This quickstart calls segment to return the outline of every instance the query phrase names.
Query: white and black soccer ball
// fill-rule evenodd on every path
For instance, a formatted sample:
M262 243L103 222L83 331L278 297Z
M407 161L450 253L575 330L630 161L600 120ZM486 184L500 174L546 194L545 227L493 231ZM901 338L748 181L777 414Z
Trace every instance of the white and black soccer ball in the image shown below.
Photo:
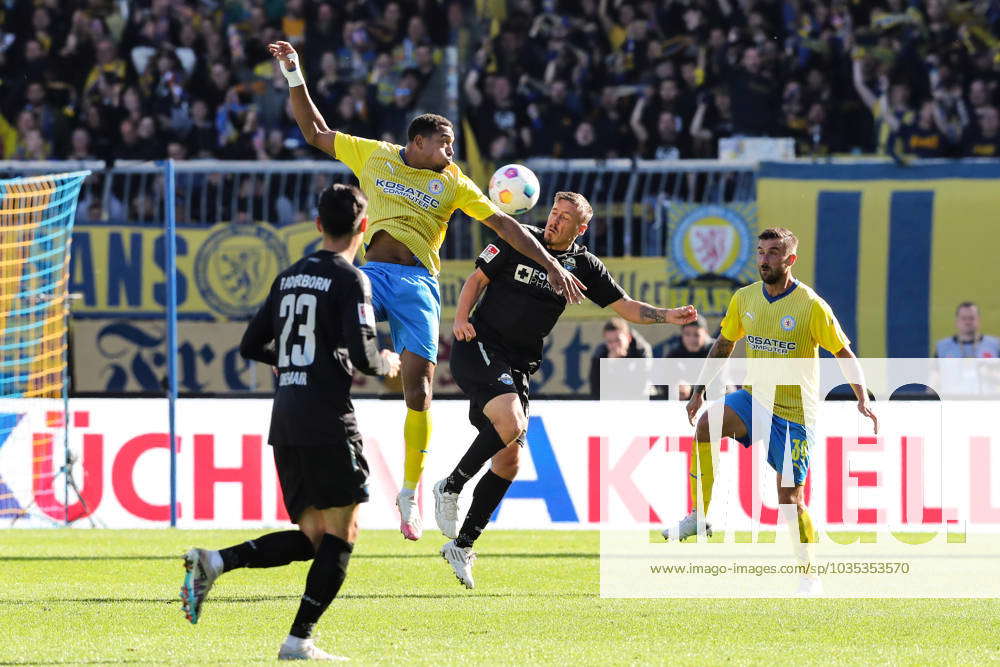
M532 208L538 201L540 190L538 178L532 171L523 165L511 164L498 168L490 179L489 190L489 195L491 199L501 211L511 216L524 214Z

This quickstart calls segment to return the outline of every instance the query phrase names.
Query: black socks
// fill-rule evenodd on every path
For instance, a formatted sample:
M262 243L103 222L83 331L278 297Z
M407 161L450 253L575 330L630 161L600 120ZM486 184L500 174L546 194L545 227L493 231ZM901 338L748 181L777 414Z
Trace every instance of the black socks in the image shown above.
M492 514L499 504L512 482L497 475L490 469L484 475L477 484L474 491L473 500L459 534L455 541L455 545L463 548L470 547L484 530Z
M354 545L330 534L325 534L308 573L305 590L289 634L303 639L311 637L314 626L320 617L336 596L346 577L346 571Z
M488 423L479 430L478 435L458 463L455 469L448 477L444 486L444 491L448 493L460 493L467 481L478 473L482 466L507 445L501 439L492 425Z
M311 541L302 531L291 530L266 534L255 539L219 551L223 561L223 573L241 567L260 568L282 566L294 561L306 561L314 557L314 551Z

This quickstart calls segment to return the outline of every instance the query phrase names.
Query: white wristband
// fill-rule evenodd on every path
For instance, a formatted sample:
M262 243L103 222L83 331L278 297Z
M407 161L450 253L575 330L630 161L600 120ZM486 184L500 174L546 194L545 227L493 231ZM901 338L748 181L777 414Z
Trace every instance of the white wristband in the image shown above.
M293 54L288 57L296 68L292 70L288 70L283 61L278 61L283 74L287 81L290 88L304 85L304 79L302 75L301 67L298 62L298 54Z

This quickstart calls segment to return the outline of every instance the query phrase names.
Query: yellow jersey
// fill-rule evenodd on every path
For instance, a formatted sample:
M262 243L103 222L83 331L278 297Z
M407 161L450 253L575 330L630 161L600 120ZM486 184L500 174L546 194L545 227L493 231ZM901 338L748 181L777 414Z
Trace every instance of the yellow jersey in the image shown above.
M455 164L449 164L442 172L414 168L406 164L402 156L403 146L359 137L339 132L335 136L335 157L349 167L359 180L361 188L369 200L368 211L369 224L363 240L367 247L376 232L383 230L405 245L432 275L439 274L441 263L439 253L451 216L455 210L460 209L476 220L483 220L498 212L493 203Z
M831 308L813 289L797 281L781 295L772 297L766 293L763 283L759 281L735 291L721 324L721 335L733 342L745 337L748 373L746 389L750 391L753 380L774 386L774 414L790 421L806 424L803 397L808 398L809 414L815 406L813 396L818 398L819 384L818 350L820 346L835 354L850 344ZM769 359L810 359L817 359L815 363L794 367L795 378L787 375L792 369L754 361Z

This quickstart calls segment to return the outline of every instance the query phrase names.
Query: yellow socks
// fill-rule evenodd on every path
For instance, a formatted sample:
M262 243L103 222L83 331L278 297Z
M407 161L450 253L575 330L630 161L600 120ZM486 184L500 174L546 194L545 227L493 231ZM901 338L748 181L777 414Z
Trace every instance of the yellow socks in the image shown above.
M816 543L816 537L812 521L807 511L804 510L798 514L798 525L800 542L805 543Z
M415 490L420 480L424 466L425 458L428 453L431 430L431 421L429 411L417 411L407 408L407 413L404 424L405 457L404 462L404 476L403 489Z
M707 515L708 509L711 499L714 478L711 442L693 442L690 463L690 487L692 501L703 515ZM701 503L699 507L699 496Z

